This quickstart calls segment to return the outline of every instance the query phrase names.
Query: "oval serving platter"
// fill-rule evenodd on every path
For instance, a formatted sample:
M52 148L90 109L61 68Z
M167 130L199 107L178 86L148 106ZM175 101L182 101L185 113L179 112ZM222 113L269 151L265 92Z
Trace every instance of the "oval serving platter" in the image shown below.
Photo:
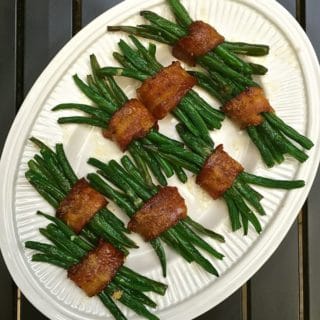
M229 225L227 210L223 202L212 200L197 187L192 177L184 186L172 177L168 184L178 186L187 203L190 216L225 236L226 244L213 243L215 247L226 255L223 261L213 261L220 274L219 279L211 276L197 266L188 264L168 249L168 275L166 279L162 278L160 266L151 248L137 237L132 235L141 247L137 250L132 250L126 264L145 275L170 284L166 297L154 297L159 306L155 313L162 319L192 319L216 305L237 289L259 269L275 250L288 231L307 196L316 173L320 155L320 121L319 117L320 93L319 68L316 56L308 39L293 17L274 0L204 0L196 1L183 1L193 18L203 20L212 24L230 41L243 41L269 44L271 51L267 57L252 59L267 66L270 72L260 80L269 99L282 119L312 139L316 146L309 152L310 158L302 165L289 158L281 165L269 170L263 164L247 136L239 131L232 123L225 119L222 129L211 134L215 142L224 144L227 151L244 165L247 171L264 176L282 179L303 179L307 182L305 188L288 192L259 188L264 197L263 204L268 214L260 219L264 230L259 236L250 228L248 236L243 236L242 231L233 233ZM119 159L122 154L113 143L102 138L100 130L78 125L59 126L56 122L59 114L49 111L57 104L64 102L88 102L73 83L72 75L77 73L83 78L90 72L89 55L94 52L102 65L115 65L112 55L120 38L127 36L119 33L106 33L106 25L128 24L132 25L142 21L138 14L141 9L153 10L164 16L170 16L168 7L163 0L127 0L98 17L71 40L57 55L41 75L29 93L11 129L2 155L0 171L3 177L0 185L1 197L0 240L2 253L12 276L27 298L50 319L69 320L111 319L112 317L97 298L89 298L68 279L65 271L46 264L30 262L32 251L24 249L23 241L41 239L38 229L46 224L43 218L36 216L37 209L52 213L53 209L33 190L24 177L27 162L37 150L27 141L30 136L38 137L52 146L58 142L63 142L69 159L79 176L95 170L85 163L89 156L94 156L102 160ZM177 139L174 127L176 120L169 117L160 123L160 131ZM157 56L161 63L169 64L173 59L167 46L158 44ZM138 83L132 80L116 79L129 95L133 96ZM219 107L218 103L200 90L195 89L214 106ZM131 319L138 319L137 315L123 308L126 315ZM114 206L113 210L126 222L126 217Z

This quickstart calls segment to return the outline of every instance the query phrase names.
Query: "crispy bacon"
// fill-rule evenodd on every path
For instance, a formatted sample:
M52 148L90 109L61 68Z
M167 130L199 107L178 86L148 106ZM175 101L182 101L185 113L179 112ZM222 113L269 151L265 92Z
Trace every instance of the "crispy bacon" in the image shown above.
M60 204L57 210L57 216L61 219L67 224L78 234L83 228L96 213L107 205L107 202L103 195L98 192L92 188L86 180L83 178L76 182L64 200Z
M108 128L103 131L103 135L107 138L111 139L117 142L117 143L123 152L132 141L132 140L143 137L148 133L151 128L155 126L156 120L153 116L148 110L141 102L136 99L132 99L127 102L117 111L113 115L111 119L108 124Z
M219 145L214 151L208 158L205 163L201 171L196 178L196 182L205 190L210 194L213 199L217 199L223 195L233 184L233 183L236 178L244 169L241 164L228 155L223 149L223 145Z
M180 220L187 217L187 210L185 202L179 193L177 187L162 187L156 195L147 201L143 206L131 219L128 225L128 229L139 234L147 241L154 239L174 225Z
M196 83L196 79L187 73L181 66L179 62L174 62L169 66L164 68L154 76L144 81L141 87L137 91L138 97L154 116L157 119L162 119L173 109L178 105L181 100L186 94Z
M245 128L249 126L257 126L263 122L263 118L260 113L267 112L272 112L274 111L269 102L266 98L264 94L263 89L256 87L249 87L244 91L234 98L225 104L222 110L233 120L239 124L241 128Z
M183 37L177 41L173 48L173 56L187 63L192 66L195 66L196 62L196 58L204 55L216 47L220 44L224 42L224 37L217 32L217 30L208 24L202 21L194 21L189 27L189 32L187 36Z
M98 294L112 281L118 270L124 263L124 254L112 245L101 240L96 248L89 252L85 258L79 263L73 266L68 269L68 277L76 283L90 297Z

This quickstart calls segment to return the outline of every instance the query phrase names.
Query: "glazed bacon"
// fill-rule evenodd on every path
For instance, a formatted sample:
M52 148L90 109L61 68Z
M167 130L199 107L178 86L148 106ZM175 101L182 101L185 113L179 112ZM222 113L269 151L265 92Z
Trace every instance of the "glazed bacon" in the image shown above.
M229 101L223 106L222 110L234 121L239 124L242 129L243 129L249 126L255 126L259 125L263 122L263 118L260 113L267 112L272 112L274 111L269 102L266 98L262 89L257 87L249 87L244 91L234 98Z
M129 144L135 139L144 137L148 133L151 128L155 126L156 120L153 116L148 110L141 102L136 99L132 99L127 102L117 111L113 115L110 121L109 120L108 128L103 131L103 135L107 138L111 139L117 142L122 151L125 151Z
M209 157L206 161L201 171L198 175L196 181L200 186L210 194L213 199L217 199L223 195L233 184L234 181L237 177L244 169L240 164L226 153L223 149L223 145L219 145Z
M79 263L73 266L68 269L68 277L72 280L90 297L99 294L112 280L121 266L124 264L124 254L109 243L100 240L99 245L87 254L85 258Z
M224 37L217 32L217 30L208 24L202 21L194 21L189 27L189 31L188 35L179 39L173 47L173 56L183 61L192 66L196 66L196 58L204 55L216 47L220 44L224 42Z
M163 119L171 110L175 108L186 94L196 83L196 79L185 71L181 66L179 62L174 62L169 66L164 68L154 76L144 81L141 87L137 91L138 97L142 103L146 106L156 119Z
M177 187L162 187L156 195L147 201L143 206L131 219L128 225L128 230L139 233L146 241L149 241L156 238L161 234L176 224L178 221L187 217L187 208L184 200L179 193Z
M98 192L92 188L86 180L83 178L76 182L64 200L60 204L57 210L57 216L61 219L77 233L79 233L83 228L96 213L107 205L107 202L103 195Z

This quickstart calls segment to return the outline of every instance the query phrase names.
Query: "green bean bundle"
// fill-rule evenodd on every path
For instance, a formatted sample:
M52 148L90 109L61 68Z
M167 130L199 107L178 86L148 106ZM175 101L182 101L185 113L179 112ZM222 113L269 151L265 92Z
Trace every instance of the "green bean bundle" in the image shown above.
M66 110L73 109L81 111L89 116L76 116L62 117L58 119L58 123L62 124L73 123L87 124L105 129L108 127L108 123L114 113L129 100L127 97L111 76L104 77L98 74L99 66L98 62L95 56L91 54L90 58L93 75L89 75L87 84L76 75L74 76L74 80L79 89L97 106L93 106L76 103L65 103L56 106L53 110ZM180 172L179 177L182 182L185 182L186 176L181 167L173 167L163 158L150 150L143 147L141 143L141 139L134 139L128 147L128 150L138 165L140 171L148 183L152 183L151 179L150 172L155 176L161 185L167 185L167 178L171 177L176 171ZM158 146L165 143L172 145L182 145L177 141L175 141L161 134L153 127L146 136L154 146ZM178 112L182 119L188 119L185 121L190 121L183 111ZM222 120L223 117L220 112L216 112ZM215 120L211 120L219 126L220 122ZM137 75L139 73L133 72Z
M262 56L269 53L269 47L265 45L241 43L224 42L217 46L204 55L197 58L196 62L203 67L211 71L218 71L223 75L229 77L238 82L245 85L253 85L255 82L251 80L251 75L256 74L263 75L268 71L264 66L246 62L235 54L258 56ZM188 29L193 21L179 0L167 0L168 3L176 19L177 23L172 22L151 11L141 11L140 14L151 23L149 24L138 25L137 27L129 26L109 26L108 31L123 31L127 33L154 40L171 45L175 45L179 39L188 35Z
M165 294L168 285L166 285L143 276L124 266L121 266L116 275L106 288L98 294L101 301L114 317L117 320L123 320L127 319L115 302L118 301L147 319L154 320L159 318L151 313L146 307L156 308L157 304L144 293L149 292L154 292L161 295ZM66 269L68 269L82 260L94 246L87 241L87 239L77 235L62 221L50 215L39 212L37 213L52 221L46 228L40 228L40 233L48 239L52 244L37 242L39 241L27 241L24 247L37 251L32 257L32 261L48 263Z
M261 215L266 215L265 211L260 202L264 197L252 188L250 184L261 186L268 188L291 189L300 188L304 186L304 181L300 180L287 181L285 180L277 180L260 177L246 172L243 172L238 175L233 183L232 187L227 190L222 196L226 202L231 223L232 230L235 231L242 227L245 235L248 233L248 226L250 222L259 234L262 229L259 221L255 213L256 212ZM155 150L170 162L174 164L178 164L195 174L199 174L205 163L207 158L213 153L213 147L192 134L183 124L178 124L176 127L181 138L190 150L179 148L174 149L169 146L162 146Z
M62 144L57 144L55 152L39 140L35 138L30 138L40 149L40 154L35 155L33 159L28 162L29 169L26 171L25 175L28 180L44 199L56 209L58 208L60 203L66 196L78 179L66 157ZM125 234L129 232L125 227L124 223L111 212L107 208L103 208L96 213L86 226L82 229L81 234L91 245L96 245L99 239L102 238L109 242L127 255L130 248L137 248L137 245L129 238ZM80 245L85 250L90 248L82 242ZM73 235L69 234L71 241L76 242L78 238L73 239ZM54 222L59 223L59 218ZM62 227L63 223L61 220L60 224Z
M154 48L151 44L148 50L138 39L133 36L130 36L135 48L130 47L126 42L122 40L118 43L121 53L115 52L114 56L123 67L124 68L106 67L100 69L99 74L103 76L123 76L143 81L158 73L163 67L157 60L155 56L155 49L149 49ZM179 121L185 124L193 134L203 139L211 144L211 140L209 134L209 130L217 129L221 128L221 123L224 119L223 113L213 108L201 97L193 90L190 90L180 101L178 105L171 112Z
M155 185L150 186L146 184L138 169L133 163L128 156L124 156L121 160L122 165L112 159L109 163L104 163L95 158L89 158L88 163L98 168L98 174L92 173L88 175L88 179L92 185L109 199L113 201L131 218L143 205L147 201L157 194L159 190ZM197 234L203 234L215 239L223 242L224 238L220 235L210 230L206 229L198 223L187 217L168 229L152 240L150 242L159 258L162 268L164 276L166 275L166 258L165 253L162 247L161 240L170 246L184 258L188 262L196 262L208 272L218 276L218 272L214 266L198 251L197 247L207 252L211 255L218 259L222 259L223 255L214 249ZM103 177L115 186L112 186L101 177Z
M284 155L288 154L300 162L305 162L308 158L308 156L303 149L302 151L298 146L310 150L313 146L313 142L308 138L298 132L287 124L277 116L275 112L261 112L262 122L258 125L250 125L245 128L250 138L259 151L264 163L269 167L273 167L276 163L280 164L285 160ZM198 78L198 84L216 98L224 105L247 90L246 86L234 82L229 79L224 79L218 72L212 72L208 74L196 71L191 73Z

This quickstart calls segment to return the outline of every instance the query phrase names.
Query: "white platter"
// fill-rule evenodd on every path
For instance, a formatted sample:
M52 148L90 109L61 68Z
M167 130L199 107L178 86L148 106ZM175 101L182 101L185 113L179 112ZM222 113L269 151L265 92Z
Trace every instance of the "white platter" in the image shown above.
M289 158L281 165L269 170L265 168L246 134L241 133L226 119L222 129L211 134L216 143L224 143L226 150L243 164L248 172L281 179L303 179L307 182L305 188L289 192L259 188L265 197L263 203L268 215L261 218L264 232L258 237L250 227L249 235L244 238L241 232L231 233L226 207L223 202L213 201L195 185L192 177L186 185L180 185L174 177L168 182L179 187L188 204L190 216L225 236L226 244L212 244L227 256L222 262L212 261L222 275L218 278L212 277L197 266L188 264L168 249L169 271L167 279L162 279L160 267L150 247L134 237L142 247L138 250L132 250L126 264L145 275L169 283L169 289L165 297L154 296L159 306L155 313L162 319L192 319L216 305L237 289L259 269L275 250L288 231L307 196L316 173L320 155L319 68L315 54L307 37L291 15L275 1L257 0L184 0L185 4L193 18L211 22L229 41L242 41L270 44L271 50L269 57L254 59L268 66L270 71L261 81L274 108L285 121L312 139L316 145L309 153L310 159L302 165ZM97 298L88 298L67 278L64 271L49 265L29 262L33 251L24 249L23 241L42 239L37 230L48 223L34 213L40 209L53 214L52 208L33 190L24 177L27 162L37 150L26 140L32 135L42 139L52 146L58 142L63 142L68 156L78 175L84 175L94 170L85 164L88 157L94 156L106 161L112 158L120 159L121 153L112 143L103 139L99 130L83 126L70 125L62 127L55 122L59 114L49 111L57 104L63 102L87 102L76 88L71 77L76 72L83 78L89 71L89 54L95 53L102 65L115 65L112 54L120 37L126 35L117 33L105 33L106 25L127 24L132 25L142 20L137 13L144 8L169 16L168 9L163 0L128 0L113 8L96 19L72 39L58 54L41 75L28 95L11 129L2 155L0 171L2 178L0 187L1 195L0 240L2 253L12 276L28 299L49 318L62 320L99 319L110 319L110 315ZM164 64L170 63L172 59L168 47L158 44L158 59ZM169 117L160 124L161 131L175 137L174 119ZM138 82L119 78L119 82L131 97ZM130 319L138 319L136 315L123 308ZM218 103L199 91L204 96L214 105ZM115 207L110 206L125 219Z

